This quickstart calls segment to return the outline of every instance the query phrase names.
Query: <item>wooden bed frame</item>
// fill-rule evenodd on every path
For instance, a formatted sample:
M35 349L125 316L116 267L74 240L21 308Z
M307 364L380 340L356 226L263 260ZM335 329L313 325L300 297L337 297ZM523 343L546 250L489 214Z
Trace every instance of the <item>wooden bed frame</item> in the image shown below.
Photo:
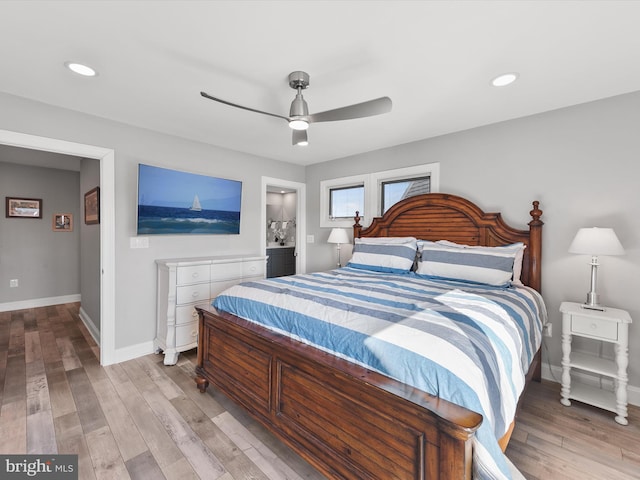
M210 307L199 311L199 331L196 382L201 392L205 392L210 383L232 399L328 478L361 479L472 479L472 438L482 419L481 415L247 321ZM392 236L411 236L427 240L445 239L471 245L497 246L521 241L527 245L523 263L522 282L540 291L542 212L534 201L528 230L517 230L506 225L499 214L484 212L468 200L452 195L434 193L412 197L396 204L367 228L361 227L357 213L353 237ZM539 351L527 377L540 377L540 356Z

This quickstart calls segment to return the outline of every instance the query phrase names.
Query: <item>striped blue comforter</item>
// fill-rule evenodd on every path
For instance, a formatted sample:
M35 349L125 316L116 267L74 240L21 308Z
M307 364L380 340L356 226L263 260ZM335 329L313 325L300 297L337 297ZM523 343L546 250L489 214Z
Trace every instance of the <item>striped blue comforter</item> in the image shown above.
M541 331L546 312L541 296L528 287L496 287L460 282L427 279L414 274L380 273L345 267L336 270L243 283L230 288L217 297L213 304L216 308L264 325L286 335L377 371L410 385L482 414L483 420L474 440L474 477L480 479L510 479L510 473L497 440L505 434L514 417L518 399L523 389L525 376L541 341Z

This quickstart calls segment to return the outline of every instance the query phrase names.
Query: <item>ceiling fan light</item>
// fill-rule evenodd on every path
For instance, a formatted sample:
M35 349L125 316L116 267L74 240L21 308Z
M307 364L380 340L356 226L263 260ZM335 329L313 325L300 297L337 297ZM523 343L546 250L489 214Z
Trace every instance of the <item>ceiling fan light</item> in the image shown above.
M289 127L294 130L297 131L303 131L308 129L309 125L309 124L306 120L297 118L299 119L294 118L289 121Z
M309 142L308 143L308 138L306 130L293 130L292 134L292 144L295 146L307 146Z

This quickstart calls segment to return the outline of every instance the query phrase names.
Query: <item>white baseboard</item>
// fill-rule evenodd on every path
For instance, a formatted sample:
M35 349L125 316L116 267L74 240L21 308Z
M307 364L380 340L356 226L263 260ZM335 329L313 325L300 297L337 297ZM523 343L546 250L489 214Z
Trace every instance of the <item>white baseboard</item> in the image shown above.
M138 344L129 346L122 348L116 349L115 354L115 363L119 363L143 356L154 352L154 342L152 341L142 343Z
M598 387L602 386L604 390L614 391L614 386L613 379L604 376L594 375L579 371L572 370L572 375L581 382L591 386ZM562 371L562 366L550 365L547 363L543 363L542 370L542 379L549 380L557 383L561 383ZM640 387L628 385L627 389L628 395L628 403L640 407Z
M0 312L12 311L56 305L68 303L72 303L81 301L81 294L75 294L73 295L68 295L64 296L35 299L13 302L0 303Z
M79 316L85 326L96 343L100 346L100 330L96 327L94 323L84 309L80 306L79 312Z

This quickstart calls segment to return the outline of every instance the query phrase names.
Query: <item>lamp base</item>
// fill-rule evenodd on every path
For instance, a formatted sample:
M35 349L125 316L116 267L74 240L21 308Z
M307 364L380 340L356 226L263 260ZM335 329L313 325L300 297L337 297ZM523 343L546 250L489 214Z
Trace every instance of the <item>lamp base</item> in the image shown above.
M597 257L593 255L591 265L591 281L590 290L587 295L587 300L582 306L583 308L593 310L600 311L604 311L605 307L599 304L599 296L596 292L597 276L597 268L598 264Z
M593 305L586 303L582 304L581 303L581 307L585 309L588 309L598 311L605 311L606 309L604 306L600 305Z

